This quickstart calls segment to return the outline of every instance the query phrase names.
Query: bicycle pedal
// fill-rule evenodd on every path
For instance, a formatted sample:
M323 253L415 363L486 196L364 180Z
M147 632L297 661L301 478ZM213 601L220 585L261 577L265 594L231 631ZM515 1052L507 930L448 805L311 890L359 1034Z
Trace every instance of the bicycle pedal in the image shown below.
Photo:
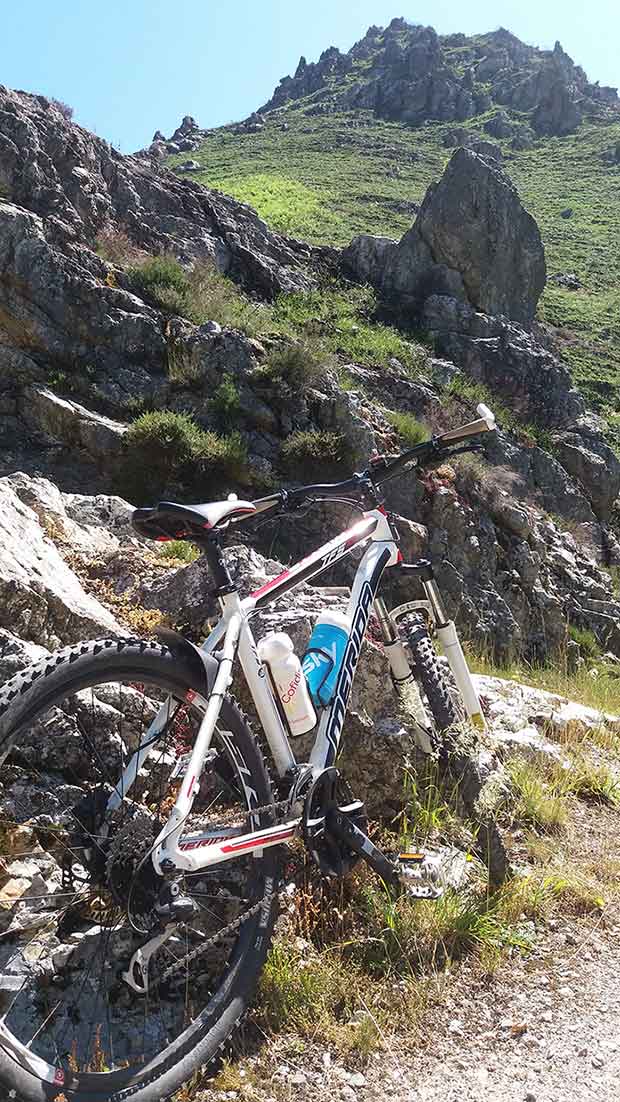
M416 871L408 864L402 864L398 859L401 866L399 870L399 879L407 895L412 898L423 900L437 900L444 894L444 890L442 886L427 879Z

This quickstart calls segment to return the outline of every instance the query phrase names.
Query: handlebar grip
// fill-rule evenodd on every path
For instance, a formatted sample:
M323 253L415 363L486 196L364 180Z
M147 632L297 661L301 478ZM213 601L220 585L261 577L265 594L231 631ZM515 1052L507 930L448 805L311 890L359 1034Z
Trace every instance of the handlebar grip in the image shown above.
M481 403L477 407L478 419L455 429L449 430L438 438L439 444L448 443L456 443L467 438L491 431L495 431L497 426L495 417L492 411L485 405Z

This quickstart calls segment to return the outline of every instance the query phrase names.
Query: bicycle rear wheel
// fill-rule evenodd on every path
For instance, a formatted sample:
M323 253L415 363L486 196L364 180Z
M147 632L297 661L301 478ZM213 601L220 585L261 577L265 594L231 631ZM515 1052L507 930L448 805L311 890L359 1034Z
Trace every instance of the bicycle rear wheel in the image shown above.
M47 1102L55 1096L71 1102L110 1102L131 1097L134 1102L161 1102L210 1060L227 1039L249 1003L270 944L275 916L281 850L272 848L185 877L182 892L194 901L196 912L152 958L148 994L140 996L122 979L133 953L157 930L154 909L162 883L149 860L152 844L168 816L176 794L173 770L179 755L190 749L206 705L191 669L159 644L125 640L95 642L64 650L8 681L0 693L0 755L6 755L0 773L0 850L6 881L0 895L0 1082L27 1102ZM229 698L223 705L209 761L186 830L199 829L227 836L272 824L273 799L263 757L241 712ZM164 701L169 712L163 732L117 810L107 812L108 797Z

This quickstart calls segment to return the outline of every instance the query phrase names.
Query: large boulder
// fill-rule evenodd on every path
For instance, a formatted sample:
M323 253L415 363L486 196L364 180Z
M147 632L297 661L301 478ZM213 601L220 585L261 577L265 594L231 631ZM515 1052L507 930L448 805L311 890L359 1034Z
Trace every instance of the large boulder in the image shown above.
M26 639L51 647L94 636L123 634L115 619L100 603L87 593L51 541L44 533L35 512L21 501L7 479L0 479L0 625Z
M343 269L358 279L375 284L398 314L418 313L424 301L433 294L450 295L484 313L502 315L527 325L533 320L546 277L544 250L536 222L524 208L514 187L495 159L461 147L455 151L440 181L429 188L413 226L397 244L385 239L359 235L342 254Z

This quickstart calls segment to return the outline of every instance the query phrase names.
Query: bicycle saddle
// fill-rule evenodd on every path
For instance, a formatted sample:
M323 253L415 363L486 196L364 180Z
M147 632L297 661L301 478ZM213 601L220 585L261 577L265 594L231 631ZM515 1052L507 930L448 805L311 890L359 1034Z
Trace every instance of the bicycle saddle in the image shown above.
M153 507L138 508L133 511L131 522L133 527L141 536L158 541L195 538L198 534L218 527L222 527L235 517L256 512L255 504L232 497L227 500L195 505L185 505L164 501Z

